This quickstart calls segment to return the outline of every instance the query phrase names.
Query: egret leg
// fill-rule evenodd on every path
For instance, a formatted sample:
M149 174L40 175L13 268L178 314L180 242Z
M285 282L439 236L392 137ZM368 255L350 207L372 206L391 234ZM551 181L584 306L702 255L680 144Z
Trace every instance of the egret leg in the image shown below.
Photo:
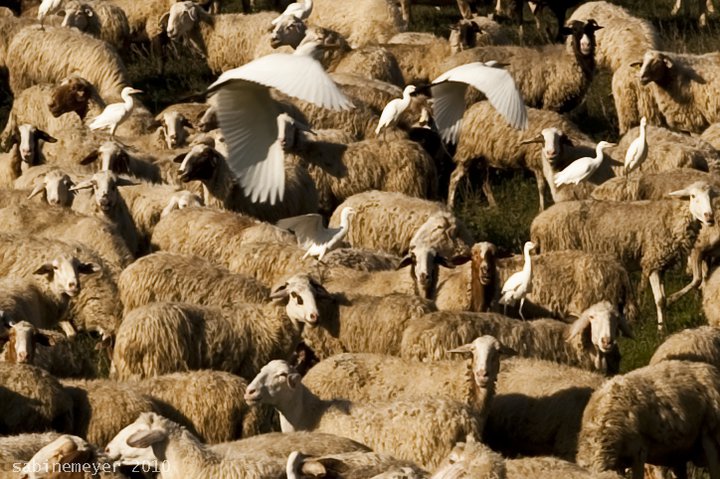
M526 320L525 319L522 313L522 310L524 303L525 298L523 296L520 300L519 314L522 320Z

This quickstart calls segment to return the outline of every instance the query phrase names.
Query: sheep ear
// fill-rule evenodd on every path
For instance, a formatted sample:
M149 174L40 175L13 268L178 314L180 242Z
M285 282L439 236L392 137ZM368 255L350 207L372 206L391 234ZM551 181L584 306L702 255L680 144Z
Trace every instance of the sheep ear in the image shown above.
M510 356L517 356L519 353L514 349L504 345L501 343L498 351L501 355Z
M663 58L663 62L668 69L672 69L674 65L672 60L669 58L665 56Z
M310 284L313 289L315 294L318 298L322 297L327 298L331 298L332 296L322 284L311 277L309 280Z
M314 477L327 477L327 471L324 465L320 461L314 460L304 460L301 469L301 473L303 477L307 476Z
M183 153L174 157L172 161L175 163L182 163L187 155L187 153Z
M71 187L69 191L76 191L84 189L89 189L94 187L93 181L91 180L85 180L76 185Z
M678 190L668 193L669 196L681 198L686 198L690 196L690 193L686 190L688 189L681 189L683 190Z
M194 129L194 127L190 121L186 118L183 116L181 121L181 125L188 128Z
M132 434L125 442L131 447L142 448L148 447L167 438L167 433L160 429L152 429L150 430L138 431Z
M465 344L461 346L460 347L449 350L447 350L447 353L454 354L461 354L465 355L472 354L473 352L473 345L471 344Z
M176 208L178 204L178 200L177 197L173 196L170 199L170 200L163 210L162 211L160 217L163 218L169 214Z
M37 138L44 141L49 143L53 143L57 142L57 139L53 137L43 130L37 129L36 134Z
M577 320L573 322L569 330L566 335L566 341L571 341L575 337L581 335L586 328L590 325L591 315L586 314L582 314Z
M560 137L560 142L565 145L570 146L574 146L573 142L566 134L562 134Z
M45 188L45 184L42 182L37 183L34 188L28 196L27 199L30 199L36 196L41 193Z
M126 150L121 150L118 156L118 160L116 165L118 172L125 173L130 173L130 158Z
M87 165L95 161L99 158L99 151L96 149L87 156L80 161L81 166L82 165Z
M96 272L100 272L101 268L98 264L94 263L80 263L78 267L78 272L82 274L91 274Z
M413 253L407 253L401 260L396 269L397 270L407 267L414 263L414 255L411 254Z
M139 183L126 178L120 177L119 177L116 182L116 186L120 187L127 186L136 186L141 184Z
M290 388L295 389L297 388L300 383L302 378L300 374L296 372L292 372L288 374L287 379L288 384Z
M634 335L630 326L626 319L625 315L621 314L618 321L618 326L622 334L626 337L631 339L635 339Z
M55 342L54 338L41 331L37 331L34 335L34 339L36 343L47 347L54 346Z
M559 30L559 33L564 36L567 36L573 34L573 30L570 28L566 26L562 26Z
M54 270L53 265L50 263L45 263L33 272L33 274L40 275L45 275L51 278L53 274Z
M169 19L169 12L165 12L160 18L158 22L158 26L163 30L166 30Z
M288 297L289 293L287 289L288 284L286 282L282 284L277 286L271 291L270 296L271 299L278 299Z
M642 61L638 61L630 63L630 66L633 67L638 68L636 67L641 67L643 63Z
M542 134L540 134L535 137L531 139L522 141L521 140L520 145L538 143L543 143L544 141Z

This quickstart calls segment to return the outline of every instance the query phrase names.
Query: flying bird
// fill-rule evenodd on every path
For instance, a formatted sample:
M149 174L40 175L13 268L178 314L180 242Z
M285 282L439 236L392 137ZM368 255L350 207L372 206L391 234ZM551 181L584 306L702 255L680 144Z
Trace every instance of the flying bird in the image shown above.
M281 15L275 18L271 23L275 26L283 17L291 15L301 20L307 19L311 13L313 8L313 0L304 0L304 1L292 3L288 5Z
M630 145L626 153L624 164L624 171L626 178L629 174L629 173L637 167L641 168L642 164L647 157L648 151L648 145L646 135L646 117L642 117L640 122L639 131L639 135Z
M567 184L577 184L585 180L594 174L600 166L604 158L603 151L606 148L616 146L614 143L610 143L605 141L601 141L596 146L596 155L594 158L590 157L585 157L575 160L562 171L554 175L554 183L556 187Z
M350 207L345 207L341 212L340 226L337 228L326 228L323 224L323 217L318 214L309 214L282 219L277 222L277 226L291 231L295 233L299 246L306 251L303 259L309 256L315 256L320 262L326 253L336 247L341 240L345 237L348 231L350 218L356 211Z
M64 0L42 0L42 1L38 9L37 18L40 22L41 27L44 31L44 19L46 16L54 14L60 11Z
M524 246L524 264L522 270L513 274L507 279L502 288L499 304L503 304L505 313L507 305L514 305L518 300L520 301L519 314L522 319L525 319L522 314L522 309L526 295L532 291L532 262L530 252L535 249L535 244L529 240Z
M284 153L278 139L278 127L277 118L281 112L279 104L270 97L270 89L274 88L282 93L329 109L346 110L354 107L317 61L307 54L305 49L292 54L278 53L261 57L242 66L225 72L208 89L208 93L215 96L218 123L228 146L229 154L227 158L228 166L237 177L245 193L254 202L269 202L273 204L284 197L285 176L284 171Z
M118 126L129 118L134 107L134 101L132 95L143 92L131 87L124 87L121 93L122 103L116 103L107 105L103 112L93 119L87 126L92 130L97 130L107 128L109 131L112 138Z
M382 111L378 125L375 131L376 137L382 130L384 138L386 128L393 126L398 122L400 117L410 104L412 100L411 96L415 94L416 88L414 85L409 85L404 88L402 98L397 98L390 101Z
M434 80L430 86L432 97L433 115L444 142L451 144L456 144L458 139L465 107L465 94L468 86L472 86L483 93L491 104L506 120L512 126L519 129L527 129L527 113L522 96L510 74L499 66L499 62L491 61L485 63L475 62L456 67L444 73Z

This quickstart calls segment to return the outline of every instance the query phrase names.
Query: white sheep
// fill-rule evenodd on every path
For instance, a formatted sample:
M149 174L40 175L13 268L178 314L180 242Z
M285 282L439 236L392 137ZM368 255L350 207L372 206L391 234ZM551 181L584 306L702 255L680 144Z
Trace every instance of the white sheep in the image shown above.
M478 436L479 426L466 405L444 399L428 399L409 401L354 403L340 399L322 400L302 384L300 375L284 361L276 360L267 364L249 385L245 397L250 404L271 404L279 411L282 431L310 430L336 433L367 444L378 452L392 455L400 459L416 461L421 467L434 468L447 454L459 437Z
M315 23L337 31L347 38L348 42L354 47L372 43L384 43L397 33L406 30L400 10L395 2L384 0L362 0L354 3L338 2L331 0L314 0L314 6L312 18Z
M108 2L100 2L92 0L66 0L62 7L64 14L62 27L76 28L107 42L120 51L128 47L130 39L130 29L126 12L119 7Z
M9 132L8 145L9 151L5 153L0 153L0 185L7 187L11 187L16 179L32 167L46 162L43 152L44 143L55 143L57 140L44 131L24 122Z
M720 308L717 299L720 292L720 269L715 269L710 275L703 290L703 311L709 324L716 326L720 326Z

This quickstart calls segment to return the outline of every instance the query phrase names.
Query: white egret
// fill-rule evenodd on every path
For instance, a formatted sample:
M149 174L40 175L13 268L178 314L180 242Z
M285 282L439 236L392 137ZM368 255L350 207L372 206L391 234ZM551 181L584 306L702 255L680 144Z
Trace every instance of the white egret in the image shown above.
M524 264L522 270L513 274L507 279L502 288L501 295L499 303L504 305L504 311L508 305L513 305L520 299L519 315L523 319L525 319L522 314L522 309L526 295L532 291L532 262L530 252L535 249L535 244L529 240L524 246Z
M311 13L313 8L313 0L306 0L302 1L289 4L280 16L276 17L271 23L275 26L284 16L293 16L301 20L307 19Z
M648 145L646 135L646 118L642 117L640 122L639 131L639 135L630 145L626 153L624 164L624 171L626 178L629 174L629 173L637 167L641 168L642 164L647 157L648 151Z
M444 141L451 144L457 143L465 107L465 94L468 86L472 86L483 93L494 108L514 127L520 129L527 129L527 112L520 92L517 88L513 79L507 71L498 67L498 63L494 61L484 63L476 62L459 66L444 73L434 80L431 85L433 112L434 119Z
M40 22L41 27L44 31L44 27L43 23L46 16L54 14L60 11L64 0L42 0L42 1L38 9L37 18Z
M585 180L594 174L600 166L604 158L603 151L606 148L616 146L614 143L610 143L605 141L600 141L596 147L596 155L594 158L590 157L585 157L577 159L560 172L554 175L554 184L558 187L567 184L577 184Z
M291 231L295 233L299 246L307 251L306 252L303 259L309 256L315 256L320 261L328 251L332 250L346 235L348 231L350 218L356 211L350 207L344 207L341 213L340 228L325 228L323 224L323 217L318 214L309 214L287 218L281 220L277 222L277 226Z
M87 126L92 130L97 130L107 128L109 131L112 138L118 126L129 118L134 107L134 101L132 95L143 92L131 87L124 87L121 93L122 103L114 103L106 106L102 113L93 119Z
M415 85L409 85L404 88L402 98L397 98L392 100L386 105L381 114L379 122L375 132L377 136L382 130L384 138L386 128L393 126L398 122L401 115L408 107L412 100L411 96L415 93L416 89Z
M281 112L280 107L270 96L270 88L274 88L287 95L331 109L340 110L352 108L352 104L338 88L319 63L309 55L280 53L264 56L237 68L224 72L208 89L208 94L214 94L219 126L225 138L229 154L226 160L230 169L237 176L244 191L254 201L268 201L272 204L283 198L285 182L284 169L284 153L278 139L279 132L277 118Z

